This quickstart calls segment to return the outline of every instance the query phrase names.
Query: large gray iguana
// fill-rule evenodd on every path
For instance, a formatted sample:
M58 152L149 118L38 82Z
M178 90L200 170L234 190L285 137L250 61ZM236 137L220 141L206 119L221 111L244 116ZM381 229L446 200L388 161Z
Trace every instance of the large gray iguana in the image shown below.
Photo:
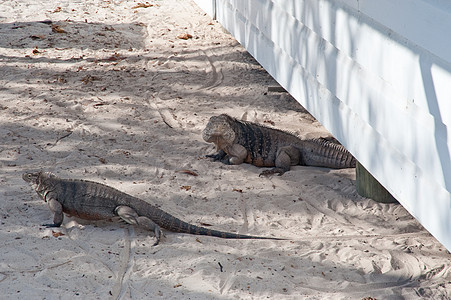
M290 166L297 165L315 166L333 168L348 168L355 167L356 161L354 157L341 145L322 138L303 140L293 134L280 130L249 122L240 121L225 114L217 116L212 116L209 121L202 134L203 138L206 142L211 142L216 145L218 153L206 156L220 161L226 164L238 165L244 162L252 164L259 167L275 167L271 169L263 171L260 175L267 175L277 173L281 175L285 172L290 170Z
M52 227L59 227L63 221L63 213L86 220L101 220L113 218L118 216L127 223L141 226L154 232L156 237L155 246L159 243L161 234L160 226L170 231L198 235L204 235L230 239L268 239L281 240L277 238L251 236L213 230L189 224L142 200L100 183L90 181L70 179L62 179L49 172L38 172L34 173L26 173L22 175L23 179L31 184L37 193L48 205L54 215L53 220L53 224L46 224L43 226Z

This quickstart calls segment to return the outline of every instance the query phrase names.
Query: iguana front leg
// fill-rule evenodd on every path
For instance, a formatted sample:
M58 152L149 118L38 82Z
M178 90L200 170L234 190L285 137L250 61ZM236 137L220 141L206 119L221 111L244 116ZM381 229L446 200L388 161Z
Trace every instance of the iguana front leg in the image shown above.
M214 159L212 160L214 161L220 161L224 163L228 163L229 158L224 150L220 150L215 154L206 155L206 157Z
M153 246L157 246L160 241L161 233L160 227L150 219L144 216L139 216L135 210L128 206L119 206L115 208L115 213L128 224L137 225L141 226L151 231L154 231L156 237L156 241Z
M216 161L220 161L225 164L232 165L238 165L244 162L248 154L246 148L238 144L233 144L233 145L225 147L224 150L219 150L218 153L212 155L208 155L206 156L212 158Z
M63 208L61 204L55 199L52 198L47 201L50 209L54 215L53 220L53 224L44 224L41 226L52 227L60 227L63 221L64 216L63 213Z
M265 176L277 173L280 176L286 172L290 170L290 166L299 164L300 160L300 150L292 146L287 146L285 147L281 147L277 152L275 162L275 166L274 168L262 171L259 176Z

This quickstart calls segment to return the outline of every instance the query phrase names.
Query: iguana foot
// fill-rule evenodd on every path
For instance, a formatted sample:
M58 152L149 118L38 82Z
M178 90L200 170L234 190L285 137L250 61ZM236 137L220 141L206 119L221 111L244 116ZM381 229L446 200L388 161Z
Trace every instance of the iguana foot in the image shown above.
M221 156L218 154L210 154L205 156L208 158L212 158L213 160L214 161L221 160L223 156Z
M215 154L206 155L207 158L212 158L214 162L215 161L219 161L224 162L222 161L226 159L228 160L226 152L224 150L220 150Z
M207 158L212 158L214 162L215 161L219 161L223 163L224 164L229 165L233 164L230 161L230 157L228 155L212 154L210 155L206 155Z
M263 176L267 176L278 173L277 175L280 176L284 174L287 170L285 170L282 168L276 168L278 167L262 171L259 175L259 177Z
M211 154L213 155L206 155L207 158L212 158L212 160L216 162L217 161L219 161L225 164L230 164L229 159L230 158L226 155L224 156L216 154Z
M48 228L56 228L61 226L61 224L56 224L52 223L54 224L42 224L41 226L47 227Z
M160 240L158 237L155 242L152 246L157 246L159 244Z

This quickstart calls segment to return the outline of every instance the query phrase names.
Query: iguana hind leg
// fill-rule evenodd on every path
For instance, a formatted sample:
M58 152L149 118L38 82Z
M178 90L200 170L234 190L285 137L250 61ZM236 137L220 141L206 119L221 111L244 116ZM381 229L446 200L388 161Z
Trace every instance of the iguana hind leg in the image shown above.
M279 176L290 170L290 166L299 164L300 160L300 151L296 148L292 146L287 146L285 147L281 147L277 152L275 162L275 166L274 168L262 171L259 176L265 176L273 174L278 173Z
M244 162L248 155L248 152L246 148L241 145L237 144L233 144L232 146L227 148L226 150L229 156L230 156L229 163L233 165L238 165Z
M47 201L50 209L54 215L53 218L53 224L44 224L41 226L52 227L60 227L63 221L64 216L63 213L63 208L61 204L55 199L52 199L52 198Z
M115 209L115 213L128 224L137 225L141 226L151 231L154 231L156 237L156 241L154 244L155 247L160 241L161 235L161 231L159 226L150 219L144 216L139 216L135 210L128 206L119 206Z

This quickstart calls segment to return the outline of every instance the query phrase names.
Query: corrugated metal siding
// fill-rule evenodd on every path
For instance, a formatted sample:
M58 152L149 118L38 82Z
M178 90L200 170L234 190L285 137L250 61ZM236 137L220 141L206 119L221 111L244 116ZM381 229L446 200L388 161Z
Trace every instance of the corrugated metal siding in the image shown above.
M337 0L325 1L309 0L215 0L211 6L215 8L216 18L259 62L270 74L356 156L359 161L435 236L451 250L451 155L450 151L451 101L451 40L448 33L451 28L451 2L440 0L423 1L419 0L387 1Z

